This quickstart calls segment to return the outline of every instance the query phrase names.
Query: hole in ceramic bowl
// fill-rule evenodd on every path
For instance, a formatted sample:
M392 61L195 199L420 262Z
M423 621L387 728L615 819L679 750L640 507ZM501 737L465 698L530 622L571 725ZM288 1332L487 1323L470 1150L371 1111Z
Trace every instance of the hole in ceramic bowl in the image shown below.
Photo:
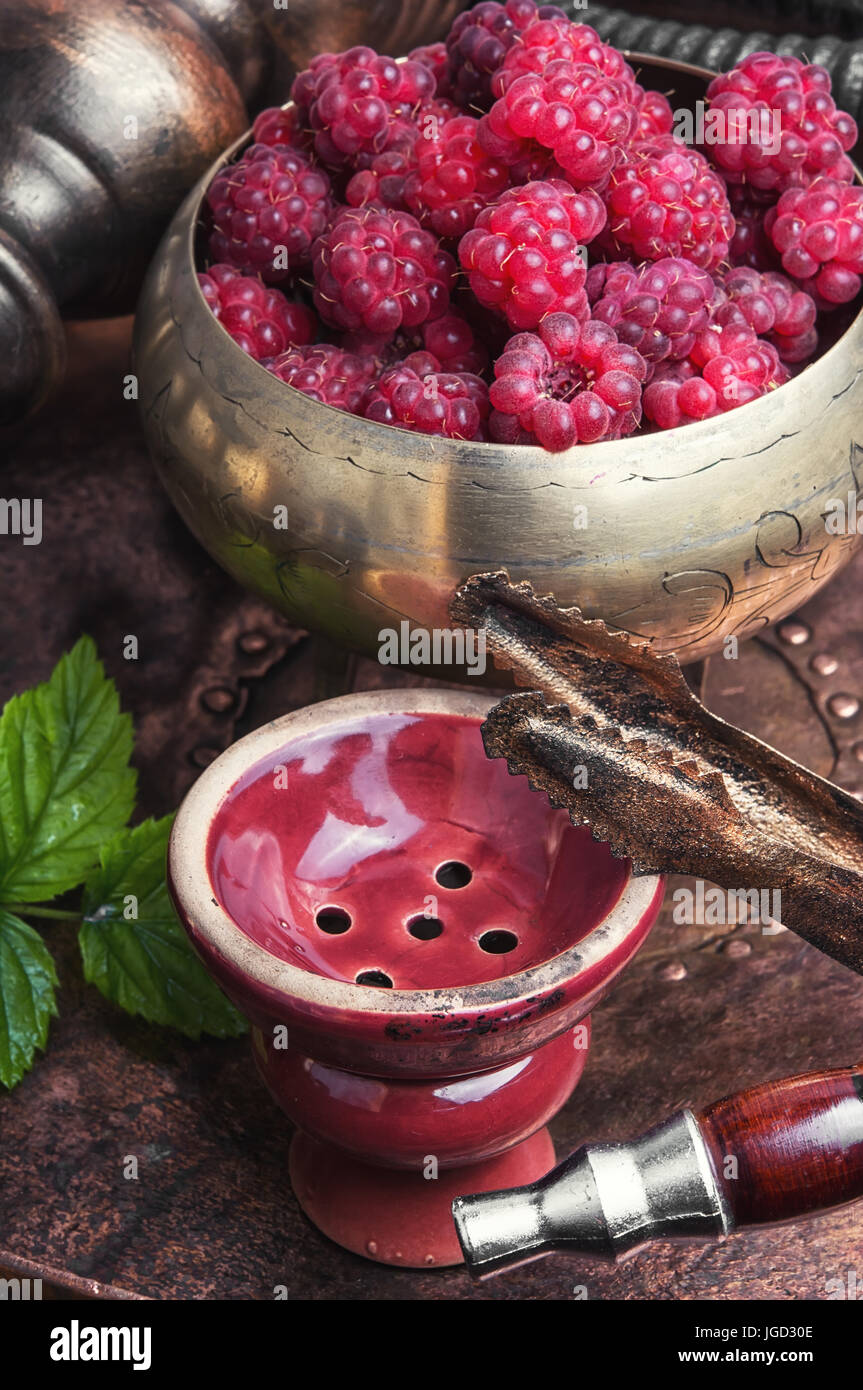
M455 890L467 886L471 881L473 876L472 871L467 865L459 861L453 860L440 865L435 874L435 880L442 887Z
M518 944L518 937L508 930L496 929L483 933L479 938L478 943L481 949L490 954L498 955L507 954L515 949Z
M360 972L356 977L356 983L361 985L388 988L393 988L393 981L385 972L375 969L371 969Z
M340 908L332 907L326 907L318 910L315 916L315 922L319 929L328 935L340 935L347 931L353 923L350 915Z
M433 940L441 935L444 929L444 923L435 917L416 916L408 924L408 930L411 936L421 941Z
M524 778L511 778L504 761L486 759L478 717L449 712L419 713L380 709L302 730L246 771L222 800L209 831L207 858L212 895L245 935L276 957L306 971L353 984L375 958L398 990L468 987L539 966L579 942L613 909L629 876L629 865L532 790ZM439 869L451 864L470 869L470 890L459 893L457 924L437 896L450 891L435 881ZM504 922L515 940L505 952L478 948L477 940L494 922ZM345 914L350 930L323 930L319 914ZM410 924L426 929L432 918L444 923L440 934L418 939Z

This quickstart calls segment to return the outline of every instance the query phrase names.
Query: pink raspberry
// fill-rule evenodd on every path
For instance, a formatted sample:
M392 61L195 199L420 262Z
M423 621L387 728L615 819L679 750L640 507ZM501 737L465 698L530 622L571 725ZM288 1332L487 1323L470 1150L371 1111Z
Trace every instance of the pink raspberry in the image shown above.
M488 367L488 354L483 346L477 342L471 325L454 309L438 318L424 323L410 331L402 330L393 337L371 334L365 331L343 334L342 346L353 353L374 358L383 366L390 366L418 352L434 356L439 365L434 369L449 373L481 374Z
M449 79L454 98L464 110L487 111L492 102L492 79L519 36L540 17L565 19L563 12L552 4L538 8L531 0L509 0L504 4L487 0L456 16L446 40L449 63Z
M712 318L715 325L722 327L735 323L745 323L760 337L768 339L776 348L783 362L797 363L808 360L816 350L818 339L815 323L817 310L813 299L782 275L774 272L761 273L749 267L736 267L726 272L721 282L727 298L715 308Z
M711 154L730 182L747 183L757 188L781 191L794 186L806 186L819 174L851 183L854 170L846 154L857 141L857 126L850 114L837 110L831 95L830 75L822 66L805 64L796 57L783 57L767 52L756 52L743 59L733 70L712 80L707 93L712 112L723 111L724 119L720 140L711 142Z
M405 200L405 188L408 177L417 173L420 139L435 139L440 128L459 113L452 103L444 99L437 98L423 104L415 111L395 117L390 126L386 142L379 153L358 155L355 161L356 169L346 185L345 200L350 207L361 207L376 201L381 206L403 211L411 210Z
M431 71L435 79L435 95L442 98L452 99L453 93L450 80L448 51L445 42L442 41L418 47L410 51L408 55L409 59L421 63Z
M314 148L318 157L327 167L337 170L354 161L359 155L379 153L386 145L391 124L399 116L435 95L435 79L431 69L413 59L400 63L367 47L358 46L338 55L322 54L294 79L292 93L301 123L314 131Z
M635 134L635 140L651 140L671 133L674 125L674 113L670 103L665 95L659 92L648 90L644 94L640 108L638 122Z
M393 425L417 432L465 440L480 440L484 438L484 425L489 413L488 388L480 377L469 374L443 373L436 369L436 358L418 352L404 362L386 369L367 391L364 407L365 417L378 423Z
M409 329L446 313L457 267L451 255L442 251L436 238L422 228L411 214L371 207L343 210L316 244L314 253L315 303L322 318L338 328L354 331L363 328L372 333L394 335L403 325Z
M478 216L475 226L460 240L459 257L477 301L504 314L513 329L534 328L547 314L565 312L585 320L589 314L584 285L587 271L579 248L593 239L604 222L604 208L598 196L588 189L578 192L561 180L550 180L508 190Z
M827 307L850 302L861 290L863 271L863 189L828 178L818 177L806 189L792 188L783 193L775 207L769 210L765 219L765 229L773 245L780 254L783 269L807 291L819 297Z
M271 146L285 145L298 149L307 154L311 152L313 142L309 132L302 129L297 107L292 105L287 108L272 107L262 110L255 118L252 129L252 144Z
M536 443L555 453L578 443L592 443L605 438L620 438L633 432L640 421L642 387L648 365L636 350L619 342L613 327L595 320L581 323L567 313L554 313L540 324L538 334L520 333L512 337L495 365L495 380L489 393L493 410L490 423L491 438L502 443Z
M360 414L364 394L374 376L376 368L373 361L362 359L329 344L318 344L314 346L292 348L264 362L265 366L282 381L318 401L354 414Z
M228 264L215 264L205 273L198 273L198 280L204 297L214 315L238 345L253 358L260 360L283 352L290 346L310 343L316 335L317 323L314 315L303 304L289 301L278 289L268 288L256 277L244 275Z
M511 163L527 154L531 144L549 150L575 187L603 186L634 135L638 117L629 86L623 81L606 75L593 64L553 60L539 74L529 73L515 78L480 123L480 141L490 153Z
M772 344L762 341L747 324L732 324L723 328L709 327L699 332L688 358L679 363L660 364L653 381L644 389L644 415L661 429L667 429L724 413L759 397L789 380L789 372L780 362L776 348Z
M442 237L460 238L473 226L480 211L498 196L509 184L509 172L505 164L497 161L480 146L477 139L477 119L463 115L428 127L428 138L421 136L416 145L416 172L407 178L404 193L406 204L422 223Z
M518 42L512 45L492 81L492 90L495 97L501 98L516 79L527 74L542 75L553 61L593 65L606 77L622 84L629 93L631 104L638 110L643 102L644 94L631 67L617 49L601 40L597 32L589 25L572 22L564 16L536 21L523 31Z
M629 252L638 260L657 260L669 257L684 257L700 268L710 270L727 259L735 225L724 184L699 153L678 143L647 142L633 146L613 173L605 196L609 223L601 243L614 259L625 258Z
M312 244L327 226L333 207L329 177L293 148L254 144L236 162L220 170L207 191L207 201L212 211L214 226L209 245L210 259L260 274L268 283L279 283L310 262Z
M679 360L687 356L695 341L695 332L708 325L710 304L716 290L711 275L684 258L668 258L636 268L626 263L595 264L588 272L586 287L593 317L613 326L620 341L638 350L648 363L654 364L666 359Z

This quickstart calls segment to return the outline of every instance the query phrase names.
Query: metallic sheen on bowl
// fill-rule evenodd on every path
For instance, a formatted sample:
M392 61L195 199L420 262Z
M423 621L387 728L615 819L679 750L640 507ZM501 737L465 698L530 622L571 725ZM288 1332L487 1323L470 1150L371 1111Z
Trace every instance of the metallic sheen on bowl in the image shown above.
M146 434L161 478L183 518L210 554L244 585L264 595L295 622L369 654L378 653L380 632L408 618L412 627L446 628L451 592L472 572L500 569L617 626L653 639L686 662L718 650L728 636L746 637L799 607L848 560L859 536L827 533L824 516L830 501L856 493L863 452L863 313L828 351L789 384L724 416L678 429L549 454L541 449L448 441L368 422L308 399L246 356L214 319L197 285L193 251L200 204L216 165L181 206L150 270L136 320L135 355ZM670 70L690 92L710 76L698 68L630 55L646 83L668 88Z

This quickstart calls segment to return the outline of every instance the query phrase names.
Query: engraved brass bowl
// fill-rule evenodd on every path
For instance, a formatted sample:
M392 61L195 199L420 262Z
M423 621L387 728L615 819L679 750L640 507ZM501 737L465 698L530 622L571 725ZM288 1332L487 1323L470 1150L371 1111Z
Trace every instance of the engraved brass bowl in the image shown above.
M380 631L406 618L417 628L446 628L449 597L471 572L500 569L617 626L653 638L658 648L692 661L718 649L728 635L747 636L798 608L849 558L858 536L827 533L824 516L829 502L856 492L863 433L863 313L817 361L779 390L718 418L668 431L549 454L540 449L447 441L375 424L313 401L273 377L235 345L210 313L196 281L193 253L199 207L215 165L181 206L150 271L136 316L135 357L146 433L161 478L185 522L220 565L295 621L360 651L377 654ZM709 72L630 54L647 86L675 87L678 104L703 93Z

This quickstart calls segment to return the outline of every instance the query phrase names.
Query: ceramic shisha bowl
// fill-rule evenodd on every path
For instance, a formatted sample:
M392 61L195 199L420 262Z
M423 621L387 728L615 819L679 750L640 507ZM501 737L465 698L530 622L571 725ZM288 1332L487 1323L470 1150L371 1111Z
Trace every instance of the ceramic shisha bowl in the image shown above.
M271 1093L298 1127L289 1162L294 1191L306 1212L326 1234L355 1252L392 1264L427 1266L457 1263L462 1258L449 1212L453 1196L531 1182L553 1166L553 1149L544 1125L564 1103L583 1071L589 1039L589 1012L650 931L662 898L661 879L633 876L629 865L485 754L479 727L491 701L468 692L386 691L338 698L288 715L238 741L202 774L178 812L169 852L169 878L178 911L206 967L251 1022L254 1060Z
M261 593L298 623L372 655L378 651L380 631L406 618L415 628L447 628L449 596L470 573L503 568L566 605L648 638L688 662L720 648L725 637L749 635L801 605L848 559L859 536L827 534L824 517L828 502L856 491L861 453L854 437L863 408L863 315L859 315L820 358L780 390L714 419L672 430L548 454L543 449L450 441L377 425L312 400L284 384L244 354L213 317L196 282L195 244L204 193L216 169L246 144L246 136L200 181L178 213L151 268L137 314L135 357L146 433L160 476L182 516L211 555L241 582ZM629 54L645 85L672 92L674 106L692 107L712 74L686 65Z

